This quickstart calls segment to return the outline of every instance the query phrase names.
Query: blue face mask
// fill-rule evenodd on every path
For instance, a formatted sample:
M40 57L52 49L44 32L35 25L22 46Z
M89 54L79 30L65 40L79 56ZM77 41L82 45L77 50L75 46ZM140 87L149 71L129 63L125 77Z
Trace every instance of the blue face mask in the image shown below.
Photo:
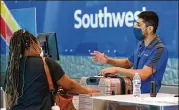
M133 28L134 36L135 36L137 40L141 41L144 40L144 36L142 34L142 30L139 28L134 28L136 27Z

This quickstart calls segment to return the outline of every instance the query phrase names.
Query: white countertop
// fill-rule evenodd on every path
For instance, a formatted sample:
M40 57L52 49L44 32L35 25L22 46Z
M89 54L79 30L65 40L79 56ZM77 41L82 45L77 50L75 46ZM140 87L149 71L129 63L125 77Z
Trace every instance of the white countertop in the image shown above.
M93 99L103 100L110 101L122 102L126 103L137 104L147 105L162 106L177 106L178 104L178 97L174 97L174 94L167 94L159 93L158 92L157 97L150 97L150 94L142 94L140 98L133 97L133 95L120 95L104 96L96 96L90 97Z

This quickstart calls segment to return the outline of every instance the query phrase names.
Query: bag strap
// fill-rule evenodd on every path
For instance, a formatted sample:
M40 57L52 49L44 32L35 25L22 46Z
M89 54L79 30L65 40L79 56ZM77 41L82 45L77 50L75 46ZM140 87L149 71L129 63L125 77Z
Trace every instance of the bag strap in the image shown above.
M49 69L45 61L45 57L42 57L43 62L46 75L49 87L49 90L52 92L55 90L54 87L51 76Z

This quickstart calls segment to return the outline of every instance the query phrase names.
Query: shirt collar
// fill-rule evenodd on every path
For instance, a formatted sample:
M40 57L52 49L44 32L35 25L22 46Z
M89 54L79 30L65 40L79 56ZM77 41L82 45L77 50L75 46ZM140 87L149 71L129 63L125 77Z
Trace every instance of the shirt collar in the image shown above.
M161 41L157 35L150 43L147 47L149 48L153 48L156 44L160 43Z
M161 42L161 41L157 35L149 44L147 47L148 48L153 48L157 43ZM144 45L144 41L141 41L140 44L140 46Z

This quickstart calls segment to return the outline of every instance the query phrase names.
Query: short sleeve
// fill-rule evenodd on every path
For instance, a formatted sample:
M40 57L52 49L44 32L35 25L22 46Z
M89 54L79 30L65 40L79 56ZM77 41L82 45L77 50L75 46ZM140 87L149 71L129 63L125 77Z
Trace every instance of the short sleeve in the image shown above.
M134 52L132 55L128 57L128 59L133 65L134 63Z
M151 54L148 60L145 64L145 65L155 69L158 70L162 68L164 64L165 65L166 65L168 58L168 52L166 48L165 47L161 47L157 49L155 49L155 50L152 54L152 56Z
M50 58L46 58L45 60L49 68L50 73L51 73L52 79L55 83L56 82L59 80L60 80L60 79L65 73L60 65L52 59Z

